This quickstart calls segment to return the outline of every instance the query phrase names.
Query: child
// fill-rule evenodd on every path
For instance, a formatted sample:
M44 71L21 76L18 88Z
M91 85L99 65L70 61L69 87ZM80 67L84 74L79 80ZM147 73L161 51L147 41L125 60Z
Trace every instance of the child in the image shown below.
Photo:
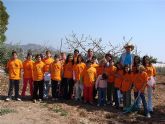
M83 90L82 75L82 73L84 70L86 66L83 59L81 54L79 54L77 58L77 65L75 71L75 98L76 102L78 100L82 101L81 100Z
M84 95L84 103L90 102L88 103L93 104L93 91L94 83L96 76L96 70L93 66L92 68L92 62L93 61L89 60L86 62L86 66L87 66L84 70L82 75L83 79L84 87L84 93L83 91Z
M145 68L145 72L147 73L149 81L147 82L154 82L150 80L154 80L156 75L156 71L155 67L151 64L150 58L148 56L144 56L142 61L143 65ZM153 115L153 108L152 99L153 91L155 88L155 83L151 84L147 83L147 87L148 99L148 109L151 115L152 113Z
M27 83L29 83L30 87L30 93L32 97L33 89L33 65L34 61L32 59L32 55L33 54L29 53L28 52L26 60L23 62L23 72L24 70L23 77L23 87L21 96L25 96L25 92L27 87Z
M134 59L132 69L133 74L135 72L136 74L136 70L137 66L141 63L140 57L136 55L135 57L134 55Z
M99 66L98 63L96 56L93 56L91 62L92 60L92 67L97 68ZM95 89L95 85L94 83L93 92L93 100L96 100L97 90Z
M102 59L101 61L100 59L99 66L96 67L97 73L97 78L99 75L103 75L102 74L105 70L105 66L107 61L105 60L107 59Z
M54 60L54 61L50 66L51 81L52 89L52 99L53 101L58 99L60 94L60 84L62 72L62 66L60 60L60 56L56 54L55 53Z
M42 60L44 63L45 64L44 69L45 73L44 71L44 92L43 90L44 94L44 98L47 99L48 98L49 90L51 86L50 84L51 78L50 71L49 73L50 64L54 61L52 57L51 56L51 51L47 50L46 53L46 57Z
M43 100L43 95L44 81L44 68L45 64L43 63L41 59L41 55L37 54L35 58L36 58L36 60L34 64L33 65L33 79L34 83L32 84L34 84L33 97L33 102L35 103L38 98L40 102L41 101ZM38 90L39 92L39 97L38 94Z
M150 117L150 115L147 108L147 105L144 92L145 90L145 88L147 84L148 79L147 74L145 71L145 70L144 66L140 65L138 68L138 72L135 76L134 81L134 91L135 99L137 98L140 93L139 99L138 97L136 104L136 107L138 107L138 102L140 97L141 99L143 104L144 110L145 117L146 115L149 119Z
M118 110L119 106L120 100L121 95L120 90L122 84L123 76L123 69L121 64L119 63L121 62L117 62L116 65L117 69L115 75L115 79L114 84L115 90L114 88L115 92L114 90L115 94L115 106Z
M13 93L13 88L15 88L15 98L17 101L21 101L21 99L19 97L19 84L21 77L20 78L21 73L21 69L23 68L21 60L18 59L17 52L15 51L12 52L12 56L11 58L8 62L7 65L7 69L9 73L9 83L8 98L7 96L6 101L10 101Z
M120 90L122 91L123 95L123 110L124 110L131 105L131 90L133 78L133 75L131 73L130 66L129 65L125 65L124 67L123 74L123 79Z
M106 66L105 71L108 76L107 92L107 101L108 99L107 104L113 105L114 97L115 99L114 92L114 81L115 77L116 67L114 65L113 57L111 56L108 57L112 57L108 63L108 66Z
M106 96L107 82L108 77L106 73L101 74L103 75L99 75L96 81L95 88L98 89L98 105L96 106L99 106L104 105L105 107L106 103Z
M68 55L63 68L63 76L64 78L63 79L64 83L63 81L64 94L63 95L64 99L69 100L67 99L71 99L72 96L74 83L73 78L73 55L72 54L68 54Z

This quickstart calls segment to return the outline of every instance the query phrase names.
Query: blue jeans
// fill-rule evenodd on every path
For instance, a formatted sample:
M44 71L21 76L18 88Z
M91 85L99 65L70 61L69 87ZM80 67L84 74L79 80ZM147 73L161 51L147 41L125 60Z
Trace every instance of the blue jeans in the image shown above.
M44 95L44 98L48 98L49 91L51 87L50 81L44 81L44 87L43 91Z
M153 91L152 87L148 86L147 89L147 91L148 95L147 93L148 97L148 109L149 111L153 111L152 99Z
M103 106L106 102L106 88L98 88L98 104L101 105L103 104Z
M117 92L119 92L119 88L115 88L114 90L114 94L115 98L114 96L115 106L118 107L119 107L120 99L119 93Z
M128 91L124 92L123 93L123 108L126 108L130 106L131 104L131 90Z
M138 106L138 102L140 98L141 98L143 105L144 109L144 113L145 115L148 114L147 104L144 93L140 93L140 95L136 102L136 105L134 106ZM138 92L136 92L134 93L135 99L138 97Z

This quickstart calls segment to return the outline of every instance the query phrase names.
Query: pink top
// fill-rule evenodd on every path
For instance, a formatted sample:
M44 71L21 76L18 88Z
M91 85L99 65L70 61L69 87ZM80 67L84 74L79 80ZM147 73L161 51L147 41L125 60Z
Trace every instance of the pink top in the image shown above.
M96 90L98 88L107 88L107 80L103 80L102 77L102 75L99 75L96 81L96 85L95 83Z

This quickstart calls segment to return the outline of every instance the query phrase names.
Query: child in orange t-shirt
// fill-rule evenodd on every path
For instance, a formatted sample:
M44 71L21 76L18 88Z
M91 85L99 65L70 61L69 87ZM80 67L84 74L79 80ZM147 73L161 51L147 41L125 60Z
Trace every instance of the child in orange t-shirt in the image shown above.
M62 66L60 60L60 56L56 54L55 54L54 58L54 62L50 65L51 81L52 91L52 100L57 100L59 98L60 94L60 86L62 71Z
M123 110L124 110L130 106L131 104L131 91L133 79L133 76L131 72L130 67L129 65L125 65L123 71L123 78L120 90L122 91L123 97Z
M148 102L147 100L148 105L148 109L151 115L152 113L153 115L153 105L152 100L153 92L155 89L155 84L156 86L155 82L156 70L154 66L153 66L149 57L150 56L144 56L142 62L142 63L145 68L145 72L147 73L148 77L149 81L148 79L147 86L147 90Z
M117 62L116 65L117 69L115 75L114 87L115 87L114 91L115 97L115 106L118 110L120 101L121 94L120 89L122 84L123 76L123 69L121 64L119 63L121 62Z
M81 54L79 54L77 58L77 62L75 70L74 69L75 75L75 98L76 102L77 100L81 100L83 91L82 75L82 73L84 70L86 66L83 59Z
M8 61L7 65L7 69L9 73L9 83L8 98L7 96L6 101L12 100L11 99L13 92L13 88L15 88L15 98L17 101L21 101L21 99L19 97L19 84L21 77L21 69L23 68L21 60L18 59L17 53L18 52L14 51L12 53L12 58Z
M36 58L36 60L34 64L33 65L33 78L34 84L33 82L34 87L33 94L33 102L36 102L37 99L39 99L39 101L42 101L43 97L43 93L44 81L44 68L45 64L43 63L41 59L41 55L37 54L35 58ZM38 96L38 92L39 90L39 94Z
M113 105L114 97L115 97L114 94L114 83L115 77L116 67L114 66L114 62L112 58L108 63L110 64L107 66L106 65L105 72L106 72L108 76L107 91L107 101L108 99L107 104Z
M73 56L72 54L68 54L67 57L67 58L64 65L63 70L63 82L62 86L63 90L63 98L67 100L72 98L73 90L74 83L73 78Z
M46 56L45 57L42 61L43 61L45 65L44 68L44 91L43 89L44 94L44 98L47 99L49 94L49 90L51 86L50 84L51 80L51 76L49 70L51 64L54 60L51 56L51 51L47 50L46 52Z
M134 92L135 100L138 96L138 98L135 104L137 105L135 105L137 108L138 111L140 108L139 103L138 103L141 97L141 99L143 104L144 110L145 117L146 115L149 119L150 118L150 114L147 107L147 103L145 98L145 94L144 94L148 79L147 72L146 74L144 66L141 65L137 67L138 69L138 70L134 77L134 82L133 80L134 84Z
M86 62L86 66L87 66L84 70L82 75L83 79L84 87L84 93L83 91L84 97L84 103L90 102L88 103L93 104L93 90L94 84L96 77L96 70L93 66L92 68L92 62L93 61L89 60Z
M25 96L25 92L27 87L27 83L29 83L30 87L30 93L32 97L33 89L33 65L34 61L32 59L32 55L33 54L29 53L28 52L26 60L23 62L23 73L24 71L23 76L23 87L21 96Z
M93 56L91 61L92 61L92 67L97 68L100 65L98 64L97 57L95 56ZM94 87L93 87L93 99L96 100L97 90L95 89L95 84L94 84ZM94 82L94 83L96 83Z

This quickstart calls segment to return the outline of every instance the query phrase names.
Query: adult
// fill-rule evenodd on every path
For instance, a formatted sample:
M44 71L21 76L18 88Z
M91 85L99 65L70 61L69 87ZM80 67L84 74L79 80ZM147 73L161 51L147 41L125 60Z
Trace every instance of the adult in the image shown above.
M124 68L125 65L129 65L130 69L132 69L133 64L134 56L131 52L133 51L134 47L134 45L129 42L125 44L124 47L126 51L121 55L120 60L120 62Z
M19 85L21 77L21 70L23 66L22 65L21 59L20 61L18 58L17 53L18 52L14 51L12 52L12 56L10 60L8 61L7 65L7 69L9 73L9 83L8 98L7 96L6 101L10 101L12 97L13 91L13 87L15 90L15 98L17 101L21 101L21 99L19 97Z
M88 61L89 59L91 62L94 55L93 51L90 47L87 52L87 55L85 60ZM98 60L96 58L96 63L98 63Z

